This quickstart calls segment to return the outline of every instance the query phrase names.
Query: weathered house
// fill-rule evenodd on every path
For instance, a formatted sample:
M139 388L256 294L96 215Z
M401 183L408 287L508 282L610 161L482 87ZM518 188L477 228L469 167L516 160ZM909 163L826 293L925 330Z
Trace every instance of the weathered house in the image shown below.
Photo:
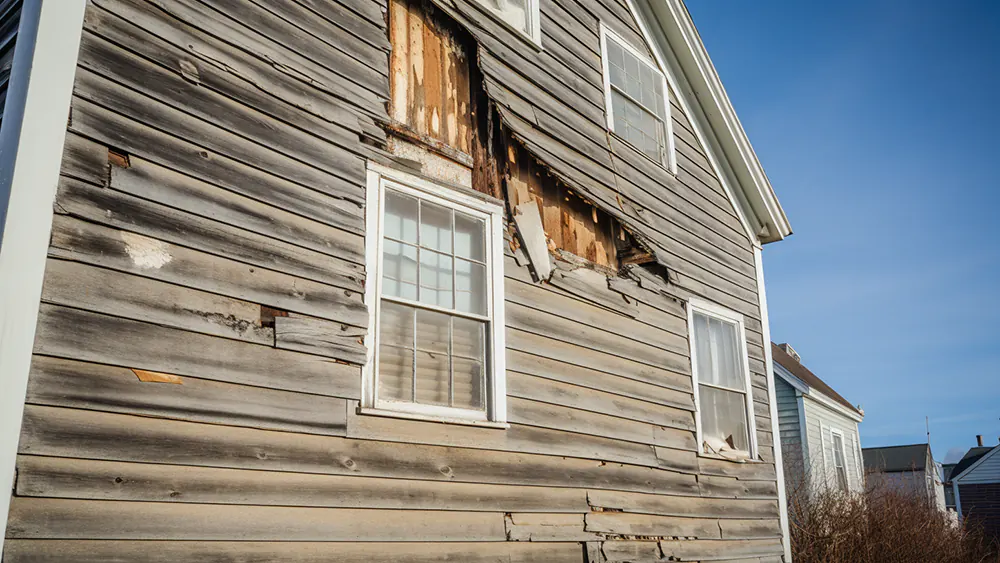
M984 532L995 539L1000 540L1000 446L988 447L971 448L947 477L946 488L951 490L951 494L958 517L982 528Z
M798 353L788 344L772 344L780 438L786 487L790 497L826 488L848 492L857 492L864 489L864 472L862 466L859 426L864 414L803 364Z
M3 562L74 561L529 561L782 560L787 534L760 247L791 232L681 0L287 0L24 0L2 127L4 233L0 253L0 446L4 483L15 483L0 505L7 521ZM20 2L6 1L1 11L9 30Z
M933 458L929 444L915 444L895 446L866 448L862 449L864 465L869 485L875 487L887 487L894 488L923 499L930 505L944 511L946 510L943 482L939 466Z

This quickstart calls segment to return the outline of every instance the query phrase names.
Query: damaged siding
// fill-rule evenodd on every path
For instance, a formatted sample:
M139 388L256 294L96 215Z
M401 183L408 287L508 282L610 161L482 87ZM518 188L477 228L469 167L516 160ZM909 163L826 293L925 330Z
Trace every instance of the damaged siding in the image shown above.
M543 561L551 563L723 559L774 561L780 558L777 492L751 247L679 108L673 107L681 173L674 177L603 131L598 18L641 47L641 39L625 6L612 0L542 0L543 52L532 51L473 3L442 3L481 43L475 54L442 47L433 68L454 70L462 54L475 65L504 125L527 150L507 184L509 204L534 203L555 246L606 267L596 269L556 258L547 284L535 281L522 248L506 245L508 429L488 429L357 415L368 311L363 300L365 162L424 170L390 145L400 122L419 134L408 140L469 150L472 184L498 167L475 141L477 123L457 100L427 87L427 46L416 66L413 47L390 56L393 15L406 12L408 47L429 28L412 3L371 1L91 0L87 13L40 313L4 561L345 561ZM685 299L699 294L745 314L761 463L739 464L697 456ZM612 217L648 243L668 270L663 276L631 264L615 275L618 233ZM421 68L425 113L420 118L415 97L393 98L392 81L416 79ZM557 230L550 202L571 192L580 198L560 208ZM441 101L440 119L427 115L426 97Z

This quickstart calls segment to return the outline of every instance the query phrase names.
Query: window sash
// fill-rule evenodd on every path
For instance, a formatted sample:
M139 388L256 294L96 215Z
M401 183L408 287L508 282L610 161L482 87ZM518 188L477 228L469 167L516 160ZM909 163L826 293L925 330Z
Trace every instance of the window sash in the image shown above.
M747 354L745 329L741 315L710 303L691 298L688 302L688 319L690 356L692 360L692 373L694 386L696 410L696 431L699 450L700 454L705 453L705 433L703 415L706 411L702 403L702 386L742 396L745 416L741 419L742 430L746 435L748 449L742 451L750 457L757 456L757 441ZM695 328L697 315L703 316L707 320L715 320L733 326L734 332L735 361L734 368L743 388L736 388L712 381L703 381L705 367L699 364L698 341Z
M368 360L365 367L362 401L362 412L380 415L459 423L484 424L494 427L506 427L506 400L503 349L504 344L503 323L502 282L501 248L497 241L502 239L502 208L498 205L377 164L369 164L369 175L366 241L369 278L372 282L366 290L366 302L370 304L370 320L368 342ZM485 267L485 314L467 312L389 295L382 295L384 243L399 240L384 236L387 189L482 220L483 260L469 260ZM453 319L448 323L451 330L457 330L453 325L459 318L482 323L481 360L467 360L461 352L451 358L453 344L449 344L448 374L441 372L442 383L446 378L449 386L448 404L456 406L401 401L380 397L379 351L382 334L382 302L411 307L415 312L426 311L443 314ZM481 402L482 409L463 408L462 400L452 401L453 385L456 381L459 388L473 386L469 400ZM460 377L450 367L460 361L469 377ZM479 399L475 398L475 387L479 387ZM452 254L458 253L453 241Z
M848 483L848 477L846 469L846 459L844 443L844 438L839 432L832 432L833 459L835 472L838 480L838 484L842 490L847 491L849 486Z

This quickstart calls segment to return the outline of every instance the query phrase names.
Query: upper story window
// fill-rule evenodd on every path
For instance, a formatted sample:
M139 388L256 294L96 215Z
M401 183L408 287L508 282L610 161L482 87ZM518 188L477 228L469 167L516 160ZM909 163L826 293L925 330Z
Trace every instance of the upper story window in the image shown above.
M606 108L608 128L647 156L673 170L674 165L672 133L667 98L667 86L665 76L654 63L602 24L601 30Z
M689 325L697 420L698 442L703 453L731 454L741 457L753 457L756 448L748 360L745 343L742 317L737 313L706 303L691 301L689 305Z
M368 199L368 302L372 316L368 345L370 358L366 369L364 406L377 412L472 423L505 422L505 393L503 351L502 207L435 184L389 171L371 172Z
M840 490L845 492L849 489L847 468L846 465L846 453L844 439L843 435L840 431L832 430L833 464L838 486Z
M503 23L526 36L537 45L541 45L540 27L539 0L476 0L495 15Z

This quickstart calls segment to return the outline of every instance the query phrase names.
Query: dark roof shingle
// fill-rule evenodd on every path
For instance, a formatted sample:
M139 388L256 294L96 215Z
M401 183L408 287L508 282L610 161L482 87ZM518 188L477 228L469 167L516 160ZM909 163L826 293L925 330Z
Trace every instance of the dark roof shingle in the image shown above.
M862 449L865 471L899 472L916 471L924 471L927 464L929 446L925 444L866 448Z
M953 468L951 472L946 477L947 481L953 478L958 476L982 457L993 449L993 447L974 447L969 449L967 453L963 457Z
M858 409L807 368L777 345L772 342L771 344L773 360L783 367L812 388L854 412L860 415L862 414Z

